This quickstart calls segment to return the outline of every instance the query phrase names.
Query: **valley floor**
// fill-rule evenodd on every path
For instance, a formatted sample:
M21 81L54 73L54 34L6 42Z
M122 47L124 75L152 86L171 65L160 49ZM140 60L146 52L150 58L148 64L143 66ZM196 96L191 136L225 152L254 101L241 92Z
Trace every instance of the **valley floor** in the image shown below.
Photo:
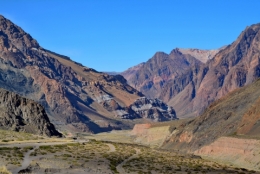
M109 174L118 173L149 173L153 174L176 173L258 173L241 168L236 168L200 158L200 157L191 155L183 156L171 151L164 151L136 144L131 144L132 137L128 134L123 138L126 132L118 132L113 132L115 133L97 135L87 136L80 137L80 140L66 139L56 139L40 138L36 140L29 140L4 142L0 144L0 166L6 166L8 170L14 173L79 173L105 173ZM102 137L107 139L102 141ZM117 140L121 139L121 143Z

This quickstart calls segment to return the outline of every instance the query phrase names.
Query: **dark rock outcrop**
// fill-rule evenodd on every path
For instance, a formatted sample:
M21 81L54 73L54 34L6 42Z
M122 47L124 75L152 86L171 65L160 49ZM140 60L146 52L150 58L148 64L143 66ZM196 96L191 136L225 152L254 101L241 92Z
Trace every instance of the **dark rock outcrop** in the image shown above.
M43 107L39 104L33 101L22 97L12 92L7 91L3 89L0 89L0 128L8 130L19 131L35 134L47 136L61 136L61 134L57 131L52 123L50 123L49 119Z
M151 119L155 121L168 121L177 119L177 117L174 109L158 99L148 99L145 97L143 97L138 99L130 106L132 110L136 112L136 114L140 116L140 118L147 118Z
M162 101L158 99L147 99L146 97L142 97L137 99L128 107L123 107L113 99L108 96L103 100L105 100L103 103L103 107L107 110L114 113L115 117L125 119L131 119L142 118L149 119L155 121L166 121L173 120L177 119L177 117L174 109L166 104Z

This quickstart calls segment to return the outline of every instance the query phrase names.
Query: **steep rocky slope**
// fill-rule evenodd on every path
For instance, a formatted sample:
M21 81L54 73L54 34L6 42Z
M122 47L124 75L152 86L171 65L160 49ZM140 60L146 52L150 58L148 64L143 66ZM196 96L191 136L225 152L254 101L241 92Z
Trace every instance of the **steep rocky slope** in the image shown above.
M185 122L180 125L175 125L171 126L171 135L164 145L165 149L166 148L182 149L184 151L188 151L192 152L201 148L206 145L208 145L213 142L217 139L222 136L233 136L243 138L260 138L260 111L259 107L260 95L260 80L258 80L252 84L236 90L224 97L210 105L201 116L194 118L196 119L190 120Z
M125 115L132 119L143 117L134 112L130 113L129 106L137 99L144 95L127 84L125 79L120 75L114 76L99 72L73 61L68 57L60 55L51 51L44 49L27 33L7 19L0 15L0 87L4 88L41 103L45 107L52 122L58 126L61 130L98 132L107 130L127 128L131 127L132 123L121 119Z
M240 35L236 41L229 45L218 50L218 52L205 52L202 50L194 50L176 49L169 55L162 53L158 53L144 64L133 74L130 77L126 76L129 84L142 92L152 98L158 97L175 109L178 117L191 117L200 115L209 104L224 96L230 92L247 84L250 84L260 76L260 61L259 63L260 51L260 24L255 24L245 29ZM200 58L211 53L210 60L205 63L194 61L195 57ZM124 72L123 75L128 73Z
M132 132L135 137L136 141L140 141L144 144L152 146L156 143L157 145L162 144L161 148L169 150L179 151L181 153L189 153L199 155L206 158L220 162L231 164L235 166L260 171L259 155L260 151L260 99L260 79L251 84L234 91L214 102L208 107L202 115L195 118L183 119L169 122L149 124L140 124L135 126Z
M176 81L177 77L188 75L187 71L191 71L193 68L197 68L205 63L209 60L213 58L221 49L213 50L187 49L175 48L169 55L165 53L161 52L156 53L153 57L146 62L137 65L128 69L120 74L124 76L127 80L129 84L148 96L148 97L153 98L159 97L165 85L170 81ZM171 99L171 96L166 97ZM179 86L184 85L180 83ZM178 92L181 90L180 88Z
M177 119L177 117L174 109L158 99L147 99L146 97L142 97L142 98L137 99L134 103L130 105L130 108L142 118L147 118L151 119L155 121L168 121Z
M0 88L0 128L3 129L16 131L20 131L30 133L41 135L50 136L61 136L61 134L55 129L54 125L50 123L49 119L43 107L39 104L31 100L24 98L23 98L16 94L12 92L10 92Z
M198 155L202 156L211 160L217 161L226 164L231 164L237 167L241 167L246 168L252 170L260 171L259 155L260 151L260 140L250 139L246 139L227 137L221 137L211 144L203 147L195 152L196 155Z
M171 80L175 80L177 77L187 73L191 68L189 67L195 67L195 69L200 67L203 63L193 57L189 55L182 54L179 49L175 49L169 54L167 54L162 52L158 52L150 59L145 63L143 63L131 68L121 74L127 79L127 80L130 85L143 93L150 98L155 98L159 97L162 90L167 82ZM179 88L183 88L181 83Z
M241 33L237 40L227 47L219 52L216 56L207 63L207 67L204 76L200 77L196 76L182 92L177 95L170 100L169 104L174 107L176 106L177 114L182 115L187 115L191 113L195 113L192 115L199 115L209 104L218 99L224 96L235 89L251 83L260 76L259 70L260 66L259 58L260 54L260 44L259 40L260 34L260 24L256 24L246 28L246 30ZM184 98L187 94L191 95L190 89L189 85L194 83L195 85L196 96L185 106L190 109L185 110L178 106L180 104L175 101L179 98Z
M241 34L236 41L219 52L214 58L210 60L204 68L202 68L198 74L203 74L199 76L193 73L193 78L183 90L179 93L171 98L168 102L169 105L173 106L176 110L178 116L186 117L199 115L209 104L218 99L224 96L230 92L247 84L251 83L260 76L259 71L260 66L259 61L260 44L259 40L260 34L259 30L260 28L260 24L256 24L246 28ZM175 88L179 83L169 82L162 93L162 96L166 96L174 92ZM189 98L186 96L194 96ZM195 96L193 94L195 90Z
M120 73L126 80L130 81L130 79L134 77L138 72L139 69L142 69L145 64L146 63L141 63L137 65L129 68L125 71L121 73Z

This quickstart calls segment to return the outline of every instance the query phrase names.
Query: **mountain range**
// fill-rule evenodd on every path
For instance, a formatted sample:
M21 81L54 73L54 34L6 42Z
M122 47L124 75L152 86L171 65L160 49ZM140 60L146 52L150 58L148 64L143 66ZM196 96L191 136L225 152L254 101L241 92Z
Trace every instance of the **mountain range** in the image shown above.
M230 92L245 85L249 84L256 80L260 76L259 69L260 68L259 55L260 41L259 43L260 31L259 33L260 24L255 24L245 29L234 42L217 50L180 49L176 48L169 54L158 52L150 59L146 62L140 64L125 71L121 74L128 80L128 84L140 91L144 94L151 98L159 98L175 109L178 117L183 118L198 116L213 102L226 95Z
M158 121L169 121L174 119L198 116L213 102L226 95L230 92L253 82L260 76L259 66L259 32L260 24L256 24L246 28L233 43L216 50L183 49L179 48L173 49L170 54L158 52L146 62L130 68L121 74L108 75L73 61L69 57L61 55L43 48L27 33L4 17L0 15L0 87L40 103L45 109L51 121L59 130L66 131L101 132L116 129L128 129L133 127L135 123Z
M135 105L139 98L144 97L144 95L129 85L125 79L120 75L110 75L102 73L73 61L69 57L61 55L43 48L39 45L37 41L19 27L4 17L0 15L0 87L18 94L22 96L33 100L41 104L45 109L52 123L54 123L59 130L64 131L74 131L93 132L108 131L114 129L118 129L131 128L134 124L136 118L140 123L147 118L152 121L161 120L169 120L176 119L175 111L170 107L158 100L145 100L144 107L138 104L138 112L132 109ZM147 113L143 115L142 111Z

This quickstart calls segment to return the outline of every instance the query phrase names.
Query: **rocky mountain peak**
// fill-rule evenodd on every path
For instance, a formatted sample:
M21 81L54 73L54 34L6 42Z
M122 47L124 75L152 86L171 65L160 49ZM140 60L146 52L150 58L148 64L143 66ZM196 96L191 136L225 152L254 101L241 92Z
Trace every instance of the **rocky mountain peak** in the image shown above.
M38 48L40 47L36 40L35 40L28 34L21 29L21 28L14 24L9 20L1 16L0 19L0 27L1 37L7 39L9 39L7 40L13 44L6 48L13 49L17 49L21 51L22 52L26 51L25 48Z
M173 49L170 53L170 55L173 54L177 54L181 55L182 53L179 48L177 48Z
M136 88L150 98L160 98L169 105L174 107L179 118L180 117L190 117L199 115L209 104L236 89L251 83L255 80L260 77L260 63L259 59L260 55L260 24L254 24L243 31L235 42L227 46L214 50L187 49L175 48L169 55L165 54L156 54L133 73L129 76L125 76L125 77L130 85ZM127 71L121 74L127 74Z

